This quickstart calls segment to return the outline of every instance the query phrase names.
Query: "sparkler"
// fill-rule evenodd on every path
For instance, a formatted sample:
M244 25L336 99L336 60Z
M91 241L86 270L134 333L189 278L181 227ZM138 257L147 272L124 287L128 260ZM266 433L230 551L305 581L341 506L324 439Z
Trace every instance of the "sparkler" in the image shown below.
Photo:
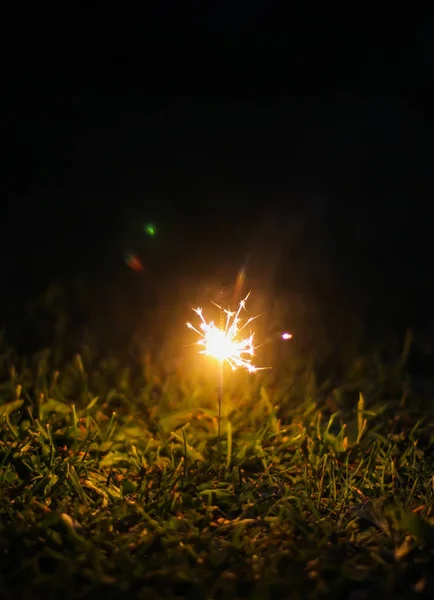
M243 322L241 313L245 308L250 293L240 302L237 311L226 310L214 303L221 312L221 324L218 328L213 321L206 322L202 308L193 309L200 319L199 329L188 322L186 326L194 331L200 336L197 344L202 348L198 353L218 359L220 367L220 381L218 397L218 442L220 447L221 408L223 392L223 370L225 361L234 372L237 368L243 368L252 373L264 368L255 366L252 361L255 354L254 333L250 333L247 337L243 337L243 331L258 315L248 318Z
M240 315L241 311L245 309L246 302L250 294L248 294L240 303L237 311L233 311L227 310L215 304L222 312L222 323L221 327L217 327L213 321L207 322L204 317L202 308L193 309L200 319L199 329L195 327L189 322L187 324L188 327L197 333L200 337L196 344L204 348L198 353L213 357L222 363L227 362L234 371L240 367L253 373L260 369L251 363L255 354L254 337L254 332L247 337L241 337L243 330L255 319L260 315L250 317L242 324Z
M228 364L234 372L238 368L246 369L250 373L255 373L259 370L267 369L270 367L257 367L252 362L255 355L254 332L245 337L244 329L260 315L253 316L243 319L241 313L246 310L246 303L250 295L250 291L239 304L236 311L225 309L213 302L220 311L220 327L215 326L214 321L207 321L204 316L202 308L193 309L198 316L200 321L197 327L187 321L186 326L200 336L196 343L200 348L199 353L216 359L219 364L218 411L218 439L219 457L221 446L221 409L223 394L223 381L224 363ZM278 336L283 340L292 339L292 334L285 332Z

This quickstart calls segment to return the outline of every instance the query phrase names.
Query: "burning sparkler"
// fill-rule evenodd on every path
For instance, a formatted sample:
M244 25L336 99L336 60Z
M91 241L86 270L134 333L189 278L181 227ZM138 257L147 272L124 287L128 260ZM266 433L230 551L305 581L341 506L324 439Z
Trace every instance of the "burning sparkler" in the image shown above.
M251 363L255 354L254 333L250 333L246 338L242 336L243 330L258 316L250 317L242 324L241 312L245 309L246 302L250 293L239 303L237 311L226 310L214 303L221 312L221 326L217 327L213 321L206 322L201 308L193 309L200 319L199 328L194 327L189 321L186 325L200 336L197 344L203 348L198 353L218 359L220 366L220 380L218 394L218 444L220 457L221 431L221 409L223 394L223 371L224 363L228 362L233 371L240 367L253 373L260 369Z
M240 314L245 308L246 302L250 294L248 294L240 303L237 311L232 311L224 309L216 304L225 316L221 327L217 327L213 321L208 322L204 319L202 308L197 308L193 310L199 317L201 322L198 329L188 322L187 326L198 334L200 337L197 344L204 348L198 353L213 357L222 363L227 362L233 370L239 367L246 368L251 374L260 369L251 363L255 353L254 338L254 332L246 337L242 337L243 330L258 316L250 317L242 324Z
M223 394L223 372L224 362L228 363L232 370L239 368L245 368L250 374L269 367L257 367L252 362L255 352L254 333L250 333L247 337L243 337L243 331L258 315L243 320L241 316L242 311L246 310L245 306L250 293L240 302L237 311L232 311L224 308L213 302L220 310L221 316L220 328L216 326L214 321L206 321L202 308L193 309L200 319L198 327L193 326L189 321L186 326L196 332L200 336L196 343L202 348L198 353L218 359L220 367L220 373L218 395L218 444L220 457L221 429L221 409ZM292 339L292 334L284 332L280 337L284 340Z

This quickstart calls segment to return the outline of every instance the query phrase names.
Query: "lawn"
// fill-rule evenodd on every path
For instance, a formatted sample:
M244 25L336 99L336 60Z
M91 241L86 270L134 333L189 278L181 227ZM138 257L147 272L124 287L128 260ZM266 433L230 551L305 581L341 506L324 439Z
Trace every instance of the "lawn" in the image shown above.
M320 380L313 366L292 356L268 372L226 374L220 440L217 436L217 383L210 374L176 365L169 368L162 359L143 353L133 362L91 353L88 347L60 363L48 349L27 360L3 345L0 360L0 465L0 582L1 598L139 598L152 600L178 598L314 598L431 597L434 593L434 413L428 381L415 381L406 366L408 343L401 352L386 361L373 354L354 361L337 380Z

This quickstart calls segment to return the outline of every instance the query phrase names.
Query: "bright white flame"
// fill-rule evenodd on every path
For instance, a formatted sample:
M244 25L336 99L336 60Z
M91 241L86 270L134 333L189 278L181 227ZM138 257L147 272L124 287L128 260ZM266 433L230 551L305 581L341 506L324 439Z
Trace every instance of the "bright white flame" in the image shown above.
M240 302L237 312L223 309L220 306L216 305L226 315L224 328L220 328L215 325L213 321L208 322L204 319L202 308L193 309L200 319L199 330L190 323L186 326L195 331L200 337L196 344L204 348L198 353L213 357L222 362L226 361L234 371L237 367L242 367L253 373L260 369L251 363L255 353L254 338L254 332L245 338L239 338L240 334L247 325L253 321L256 317L251 317L247 319L245 323L241 325L240 313L245 307L249 294Z

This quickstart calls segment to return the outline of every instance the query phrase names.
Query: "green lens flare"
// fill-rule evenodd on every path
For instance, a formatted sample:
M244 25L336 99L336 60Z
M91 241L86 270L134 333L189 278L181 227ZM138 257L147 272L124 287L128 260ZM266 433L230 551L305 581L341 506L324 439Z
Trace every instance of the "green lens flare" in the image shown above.
M156 228L154 224L153 224L150 223L145 225L144 230L147 235L151 237L154 237L156 234Z

